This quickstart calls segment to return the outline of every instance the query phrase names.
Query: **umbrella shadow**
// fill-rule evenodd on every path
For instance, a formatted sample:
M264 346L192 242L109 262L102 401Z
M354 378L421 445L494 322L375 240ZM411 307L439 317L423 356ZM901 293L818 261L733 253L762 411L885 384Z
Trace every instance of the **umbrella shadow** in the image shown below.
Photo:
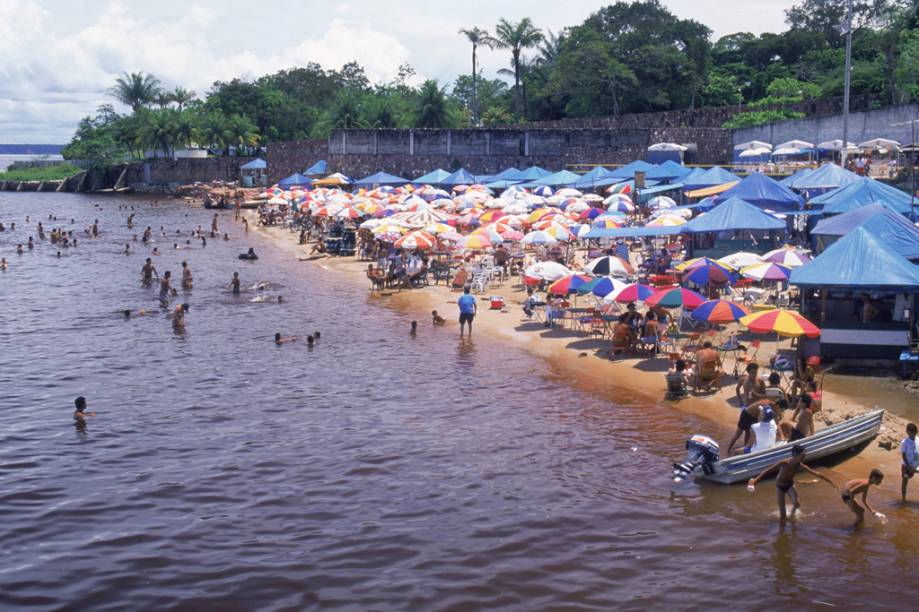
M643 359L632 365L635 369L647 372L658 372L662 373L667 372L670 368L670 361L665 357L652 357L650 358Z
M514 331L523 332L541 332L546 330L544 324L538 321L525 321L514 327Z

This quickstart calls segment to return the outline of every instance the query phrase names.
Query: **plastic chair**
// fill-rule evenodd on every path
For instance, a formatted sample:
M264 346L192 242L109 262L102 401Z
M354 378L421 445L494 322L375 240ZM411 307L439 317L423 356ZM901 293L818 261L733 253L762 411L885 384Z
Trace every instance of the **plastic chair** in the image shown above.
M738 374L740 365L742 364L746 365L755 361L762 342L757 338L756 340L751 341L750 346L746 352L735 359L733 374L736 378Z

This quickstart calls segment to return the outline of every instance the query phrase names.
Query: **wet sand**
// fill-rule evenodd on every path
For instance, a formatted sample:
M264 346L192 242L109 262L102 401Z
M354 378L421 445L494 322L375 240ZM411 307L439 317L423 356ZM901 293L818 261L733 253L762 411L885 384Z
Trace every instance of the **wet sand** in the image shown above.
M498 287L490 288L485 296L503 296L506 306L501 310L489 310L487 300L480 296L478 313L474 323L474 333L508 342L544 359L578 388L605 396L663 405L711 421L713 429L702 433L713 436L725 448L734 430L738 415L738 405L735 395L736 378L730 375L734 363L729 356L725 361L726 375L718 392L702 396L691 395L678 401L666 401L664 377L669 365L667 357L609 357L610 341L565 329L548 329L538 322L526 320L521 309L526 292L511 278ZM815 416L816 429L838 423L880 407L886 410L880 434L855 456L833 467L847 478L861 477L874 466L891 475L899 474L899 443L912 416L914 400L908 393L888 389L875 391L863 378L828 374L824 379L822 411ZM388 289L370 294L380 303L404 313L406 330L412 320L418 321L420 331L432 328L432 333L459 334L456 300L461 294L442 284L411 290ZM252 211L246 211L251 231L257 231L269 237L305 265L315 265L335 272L371 292L366 273L368 262L349 257L309 256L313 244L298 245L298 235L284 228L258 226L258 215ZM448 321L442 328L435 328L431 323L431 310L436 310ZM759 361L774 350L775 340L764 340ZM674 448L674 458L682 453L678 443ZM778 347L783 351L788 349L788 340Z

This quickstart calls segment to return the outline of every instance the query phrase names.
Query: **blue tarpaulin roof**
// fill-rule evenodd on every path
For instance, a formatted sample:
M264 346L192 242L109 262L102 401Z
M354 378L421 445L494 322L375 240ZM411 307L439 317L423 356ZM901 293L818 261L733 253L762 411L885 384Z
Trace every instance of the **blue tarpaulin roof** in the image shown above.
M411 182L406 179L390 174L383 172L377 172L377 173L367 176L354 182L355 185L361 186L384 185L403 185Z
M655 196L669 191L681 189L683 187L682 183L675 183L673 184L668 184L652 186L639 190L640 201L644 202Z
M601 166L596 166L589 171L572 184L575 187L579 189L586 188L588 189L597 186L597 182L610 177L611 171Z
M919 266L913 264L864 227L858 227L830 246L819 256L807 264L792 271L790 283L794 285L840 287L865 290L878 288L919 291Z
M431 185L441 184L451 173L439 168L417 178L412 182L415 184L422 185L426 184Z
M643 237L673 235L679 234L681 230L681 226L669 226L665 227L635 227L613 228L593 228L580 238L622 238Z
M681 182L683 182L685 189L695 189L699 187L696 184L698 179L708 170L696 167L691 169L685 176L681 177Z
M685 190L695 190L742 180L739 177L719 166L715 166L703 172L699 177L689 180L685 176L683 181Z
M283 188L298 186L309 186L311 183L311 179L299 173L295 173L278 182L278 185Z
M646 178L667 181L681 178L688 174L692 170L672 160L668 160L657 166L647 171Z
M733 197L717 205L712 211L693 219L683 226L683 233L690 233L717 232L735 230L780 230L786 227L785 222L767 213L750 203L738 198Z
M907 214L911 212L911 196L895 188L876 180L866 177L860 177L859 180L812 199L811 203L815 205L822 205L826 214L837 214L846 212L875 202L880 203L897 212Z
M476 178L462 167L441 181L441 184L448 186L465 185L471 185L476 183Z
M805 177L815 170L814 168L801 168L795 172L791 175L779 181L779 183L787 187L792 188L795 181Z
M656 166L643 160L636 160L611 172L611 177L630 179L634 178L635 171L643 171L647 172Z
M240 166L240 170L250 170L267 169L267 162L259 158L255 158L257 159L252 160L247 163Z
M525 185L525 187L546 186L554 187L571 185L581 178L580 176L572 172L565 170L560 171L540 178Z
M549 175L553 173L538 166L532 166L521 170L514 176L508 176L506 180L534 181Z
M729 189L716 198L716 202L722 202L734 197L739 198L749 203L762 208L767 208L778 211L785 211L799 209L803 204L803 199L786 187L762 173L752 173L735 186Z
M327 161L323 160L319 160L311 166L305 170L303 174L310 176L316 176L323 175L327 174L328 170L328 165Z
M512 167L493 175L477 175L476 178L477 182L484 183L489 183L501 181L508 181L521 180L517 178L521 172L519 169Z
M812 171L784 185L797 190L825 190L834 189L847 184L857 181L860 177L854 173L839 166L833 163L827 163Z
M901 214L895 212L880 204L871 204L866 206L838 215L820 221L811 233L817 236L842 236L858 227L863 227L881 239L900 255L910 259L919 259L919 228L912 224Z

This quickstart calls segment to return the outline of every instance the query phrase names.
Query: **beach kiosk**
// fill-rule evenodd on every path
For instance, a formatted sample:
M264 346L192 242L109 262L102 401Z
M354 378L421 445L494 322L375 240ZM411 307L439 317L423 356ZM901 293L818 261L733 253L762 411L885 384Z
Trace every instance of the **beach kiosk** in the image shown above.
M259 157L240 166L241 185L245 187L266 186L267 182L267 163Z
M821 328L820 349L821 357L826 360L843 360L864 365L895 362L915 347L918 336L916 310L919 287L919 268L869 228L861 225L832 244L819 256L807 264L792 271L789 284L800 287L802 299L802 314Z

